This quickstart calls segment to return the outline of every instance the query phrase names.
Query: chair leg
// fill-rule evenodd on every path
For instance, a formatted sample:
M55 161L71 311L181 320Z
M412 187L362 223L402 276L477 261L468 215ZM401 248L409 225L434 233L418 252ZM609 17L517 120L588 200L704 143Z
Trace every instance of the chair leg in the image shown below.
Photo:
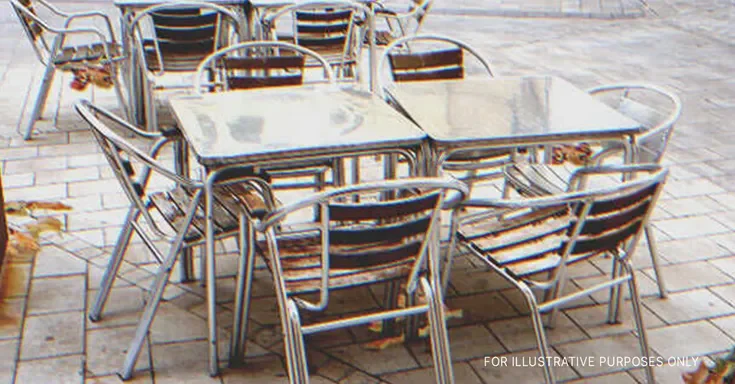
M122 262L126 250L132 236L133 228L132 222L136 221L140 213L137 209L131 208L128 213L123 227L119 235L106 269L102 278L101 284L94 303L89 313L89 318L92 322L96 322L101 319L101 315L117 274Z
M162 297L173 267L177 259L177 256L182 247L184 235L186 231L179 231L170 249L168 254L160 266L155 278L153 288L136 331L125 358L122 371L120 375L123 380L130 379L142 347L149 330ZM190 222L194 212L193 210L190 214L187 222Z
M423 279L421 281L423 290L427 298L429 305L429 311L428 316L431 335L432 351L435 375L438 384L454 384L454 378L448 333L446 325L443 300L441 292L433 289L427 280Z
M541 356L545 361L549 355L548 344L546 338L543 322L534 294L528 286L519 283L513 280L511 280L522 293L529 307L531 314L532 322L534 329L538 349ZM548 364L544 364L544 375L546 384L555 384L556 382L551 366Z
M241 215L240 220L240 259L238 268L232 338L230 356L230 365L233 366L238 364L244 360L246 353L247 338L248 330L250 301L252 293L252 285L255 256L254 243L254 231L252 226L247 218Z
M56 69L51 61L53 58L52 56L46 64L46 68L33 106L24 136L24 140L28 140L31 139L33 129L35 125L35 122L41 118L55 73Z
M637 282L634 269L633 268L629 261L626 260L621 262L626 270L630 277L628 283L634 315L642 356L648 358L650 351L645 328L643 320ZM645 369L647 383L651 384L655 383L654 369L652 365L648 364Z
M619 323L620 306L622 298L619 285L615 285L610 288L610 295L608 303L608 324L615 324ZM615 279L621 274L623 267L622 263L614 254L612 257L612 264L611 279Z
M648 245L649 251L652 261L652 265L655 273L659 291L659 296L662 298L667 298L668 294L665 284L663 274L660 268L660 264L658 250L656 244L656 239L650 224L645 224L644 229Z
M309 384L309 377L307 355L304 340L304 336L301 330L301 325L299 311L294 301L288 301L288 320L293 339L293 349L296 369L300 384Z

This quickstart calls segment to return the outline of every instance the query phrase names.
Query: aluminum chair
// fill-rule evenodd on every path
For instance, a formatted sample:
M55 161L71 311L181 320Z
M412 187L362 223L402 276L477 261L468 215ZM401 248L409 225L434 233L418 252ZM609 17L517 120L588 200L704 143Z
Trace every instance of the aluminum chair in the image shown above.
M400 83L419 81L461 80L465 78L467 63L465 57L469 56L475 60L483 75L494 76L491 66L474 48L463 42L453 38L437 35L415 35L397 39L386 47L378 65L379 84L384 96L389 103L401 111L400 106L390 95L389 87L400 87ZM512 161L513 151L506 149L490 149L457 152L442 164L442 170L465 173L460 179L470 184L483 180L496 178L502 175L502 167ZM402 111L407 116L406 112Z
M128 35L131 36L137 66L130 75L143 77L143 87L137 97L142 97L146 116L146 124L150 132L159 128L155 103L155 94L159 91L181 89L188 89L192 87L191 79L182 78L182 75L192 75L202 60L219 49L239 40L241 17L232 10L212 3L191 1L154 5L136 13L129 25Z
M587 91L623 114L642 124L647 130L635 137L635 144L630 162L637 163L660 163L676 123L681 113L681 102L675 94L656 86L643 84L613 84L593 88ZM572 171L565 166L557 165L518 163L508 169L506 181L507 188L512 188L527 196L537 196L564 192L568 189L567 182ZM661 269L653 229L646 224L645 233L661 298L668 297ZM620 142L602 143L601 149L592 155L591 162L598 165L618 155L623 155L625 148ZM597 179L605 183L606 179Z
M418 34L425 19L433 4L434 0L411 0L406 11L387 8L378 2L373 9L377 23L383 20L387 29L376 31L376 43L379 45L387 45L397 39Z
M266 12L261 19L261 24L268 39L285 41L308 48L318 53L323 57L335 68L338 79L347 79L359 81L359 71L358 67L365 31L364 25L369 25L373 14L369 8L357 2L342 0L307 1ZM280 19L290 19L290 26L286 31L277 29ZM308 67L319 63L307 62Z
M130 379L139 354L154 317L178 254L184 249L205 244L205 226L211 226L215 238L209 240L210 245L216 239L237 235L242 225L242 209L248 210L248 216L258 217L273 207L273 199L269 191L266 176L254 174L253 169L248 167L230 167L211 173L206 182L186 178L172 171L161 163L157 158L162 149L176 138L166 137L159 133L146 132L131 125L113 114L86 101L80 101L74 107L90 127L131 205L101 283L100 289L90 310L89 319L94 322L99 321L105 305L133 232L137 233L160 265L155 277L148 300L135 335L127 352L121 374L122 379ZM215 310L215 298L211 292L208 297L210 354L209 369L211 374L217 374L217 340ZM156 175L174 185L171 189L155 192L149 188L150 177ZM207 266L207 281L209 286L214 287L214 259L209 259ZM170 248L165 255L155 244L155 237L170 241ZM146 153L124 136L131 136L150 145L150 151ZM204 203L213 205L208 209L204 208ZM214 212L206 216L204 212Z
M454 383L445 321L442 294L438 284L440 211L444 208L450 208L464 198L468 191L466 185L456 180L414 178L353 185L314 195L280 208L254 224L254 230L265 234L265 241L257 243L273 275L285 341L286 359L291 383L309 383L304 336L320 332L378 321L427 313L437 383ZM405 291L408 303L404 308L390 309L319 322L315 313L324 311L330 303L330 292L339 289L401 280L407 283ZM285 222L300 211L315 208L320 210L320 222L290 230ZM244 322L235 328L247 330L248 304L235 313ZM248 303L251 283L249 278L241 289L243 303ZM251 277L255 251L248 255L246 276ZM315 321L308 324L302 324L302 312L310 312ZM397 197L391 200L375 198L387 193ZM419 292L424 294L425 301L414 300ZM255 233L252 229L247 237L252 241ZM315 294L316 302L304 295Z
M118 62L122 59L120 46L116 42L111 23L107 15L98 11L90 11L70 13L63 11L44 0L10 0L10 4L18 17L25 33L29 39L38 58L45 67L44 73L24 134L25 141L31 139L36 120L41 119L55 73L59 69L69 69L91 64L108 67L122 113L128 114L125 99L118 78ZM102 19L107 29L103 32L90 26L71 26L85 19ZM78 35L93 37L93 43L84 45L69 45L67 38ZM37 15L36 11L42 7L53 15L53 22L59 24L63 23L63 27L54 27Z
M463 206L481 211L459 220L458 240L468 248L470 253L521 291L530 309L539 352L544 359L550 354L540 313L551 312L550 321L553 326L553 315L562 304L585 297L596 291L611 289L611 295L620 295L617 287L628 284L642 356L649 358L649 349L642 317L635 272L630 259L666 180L667 172L657 164L612 167L592 167L579 169L571 179L572 190L568 193L525 199L507 200L468 200ZM566 270L569 265L605 255L611 256L614 262L613 273L608 281L562 296L567 279ZM593 190L576 190L584 177L605 174L624 174L630 172L647 174L613 187ZM619 301L612 296L609 305L610 319L617 318ZM548 364L543 366L546 383L555 383L552 367ZM546 300L539 304L533 290L547 291ZM654 383L653 368L649 365L645 370L648 383Z

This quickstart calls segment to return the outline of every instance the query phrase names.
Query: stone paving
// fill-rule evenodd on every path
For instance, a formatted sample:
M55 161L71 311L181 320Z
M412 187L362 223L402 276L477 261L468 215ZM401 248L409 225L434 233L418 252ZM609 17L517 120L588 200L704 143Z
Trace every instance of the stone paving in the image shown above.
M654 354L664 357L714 357L735 345L735 183L731 182L735 165L735 134L730 131L735 115L735 51L734 2L723 0L651 0L646 17L600 20L572 18L515 18L443 13L453 2L438 0L437 11L428 18L425 31L454 35L477 47L493 64L500 75L546 74L561 75L581 87L619 81L646 81L676 90L686 106L665 159L672 173L653 220L671 296L666 300L658 299L646 251L636 256L644 299L644 314ZM69 76L58 76L40 132L31 142L24 142L16 132L27 117L28 100L34 96L41 69L7 4L0 11L0 136L0 158L6 200L57 199L74 207L64 218L65 235L46 237L40 254L33 260L11 260L0 322L0 383L113 383L136 324L155 265L138 244L129 250L103 320L92 324L86 316L125 213L125 200L95 143L70 107L80 96L113 106L114 98L110 92L73 92L68 88ZM206 373L206 312L203 289L196 283L170 285L151 331L132 383L286 383L279 323L268 272L258 269L247 365L243 368L226 368L227 337L230 330L235 258L233 244L223 244L218 266L223 375L211 379ZM457 383L530 383L542 380L539 368L485 366L484 356L535 357L534 343L527 312L518 295L489 274L464 261L454 270L448 305L465 310L463 319L450 321L450 336ZM424 341L395 346L380 352L365 350L364 343L373 337L363 327L312 337L309 344L313 383L410 383L431 380L430 357ZM548 332L555 356L626 356L638 354L629 307L625 306L622 325L604 324L606 295L594 295L565 310L556 328ZM643 383L643 373L635 367L599 365L557 369L558 377L569 383ZM592 262L573 269L573 288L587 286L601 279L610 266ZM345 310L356 310L354 302L376 307L377 292L361 288L337 298ZM657 368L658 382L677 383L684 366ZM59 3L69 9L87 9L89 2ZM110 4L96 1L93 6L116 15ZM475 7L471 0L460 0L458 6Z

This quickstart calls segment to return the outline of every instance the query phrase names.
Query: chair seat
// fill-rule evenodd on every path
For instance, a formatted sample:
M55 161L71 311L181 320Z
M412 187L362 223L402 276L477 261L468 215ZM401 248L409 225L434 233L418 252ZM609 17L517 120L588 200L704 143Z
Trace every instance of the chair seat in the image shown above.
M319 237L309 235L280 240L278 249L287 290L289 294L300 294L318 291L321 283L320 277L322 272L321 261L321 241ZM365 284L404 278L410 273L414 260L408 259L396 262L379 263L371 267L349 268L340 268L330 267L329 289L336 289L347 288ZM256 245L259 252L264 253L267 246L262 240ZM272 268L269 258L264 256L268 268ZM332 244L332 252L338 252L338 247Z
M223 187L218 187L215 191L214 220L215 237L238 230L238 216L243 205L253 217L262 216L266 210L264 201L257 194L240 184ZM149 209L155 208L172 228L178 229L185 218L185 211L192 201L192 194L183 188L178 187L168 191L151 194L149 200ZM185 242L195 242L203 240L205 229L205 219L202 201L193 221L184 238Z
M104 44L98 43L89 45L71 46L63 48L56 56L54 59L54 65L59 66L70 64L85 62L96 62L101 60L105 54L104 47L106 45L113 59L120 57L122 50L120 45L115 43L108 43Z
M531 197L556 194L565 192L568 188L568 183L573 173L578 168L567 164L552 165L550 164L533 164L518 162L507 168L506 173L506 180L508 184L522 195ZM588 187L600 188L613 187L620 183L620 179L613 176L600 175L593 178L588 181Z

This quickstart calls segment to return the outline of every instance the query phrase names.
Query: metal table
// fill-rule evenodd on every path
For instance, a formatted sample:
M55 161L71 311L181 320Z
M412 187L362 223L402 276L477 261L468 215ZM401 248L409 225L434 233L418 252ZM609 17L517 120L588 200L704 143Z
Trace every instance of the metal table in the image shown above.
M423 129L430 137L431 147L427 170L437 172L445 160L455 152L489 148L512 148L540 145L586 141L623 141L629 157L632 137L645 129L641 124L619 113L563 79L550 76L532 76L528 77L484 78L445 81L400 83L387 90L388 96L394 99L400 109Z
M373 94L363 91L326 86L306 86L302 87L284 87L208 94L170 100L172 112L192 151L199 163L209 170L232 164L263 165L286 165L306 160L329 159L389 151L394 152L400 149L419 151L426 137L424 132ZM210 372L216 373L217 349L216 343L214 238L211 226L206 226L206 270L210 347ZM243 301L241 297L236 299L235 318L231 347L232 361L241 357L245 339L241 333ZM211 217L211 198L209 194L205 197L206 216ZM238 277L238 293L243 291L242 279ZM241 265L239 276L246 272Z

